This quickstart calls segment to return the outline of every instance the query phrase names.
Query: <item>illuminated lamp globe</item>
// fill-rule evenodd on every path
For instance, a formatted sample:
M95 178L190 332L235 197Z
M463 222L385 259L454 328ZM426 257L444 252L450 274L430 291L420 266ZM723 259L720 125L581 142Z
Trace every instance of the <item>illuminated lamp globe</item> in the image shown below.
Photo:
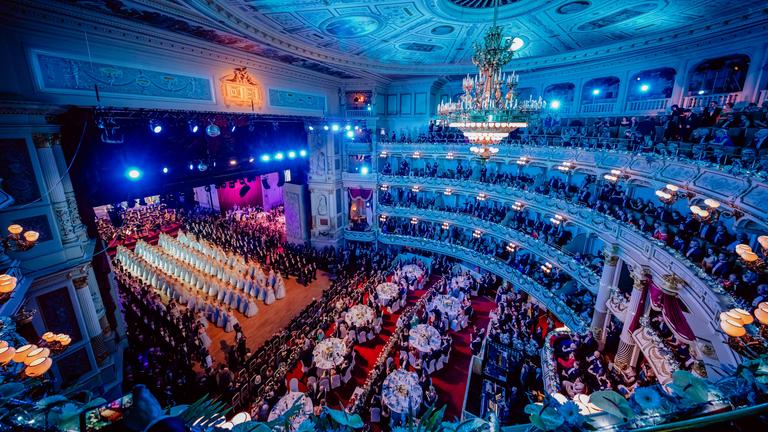
M720 314L720 317L721 321L730 320L741 323L741 315L737 313L733 310L729 310Z
M5 274L0 277L0 293L7 293L12 292L16 288L17 284L17 280L15 277Z
M34 350L30 351L24 359L23 362L28 365L32 363L35 359L49 357L50 355L50 349L46 348L41 348L39 347Z
M711 199L705 199L704 203L710 208L715 209L719 207L721 205L720 204L717 200Z
M215 137L219 136L221 132L219 127L211 122L206 128L206 134L211 137Z
M28 231L24 233L24 237L27 242L32 243L36 242L39 238L39 233L35 231Z
M42 357L36 359L29 364L26 368L24 372L29 377L36 377L40 376L44 374L49 370L52 365L52 360L48 357Z
M15 224L13 224L8 227L8 231L13 235L18 235L23 231L23 227L21 225Z
M745 251L747 252L744 252L740 255L743 260L748 264L750 264L755 262L760 258L754 252L750 251Z
M0 348L4 348L9 346L8 342L3 340L0 340Z
M721 329L729 336L734 337L741 337L745 335L746 331L743 325L736 321L729 319L720 322Z
M757 240L760 245L763 249L768 249L768 236L764 235L757 237Z
M22 362L28 353L38 348L33 344L28 344L22 346L17 349L15 354L13 357L13 362Z
M11 361L15 355L15 350L13 347L7 346L6 347L0 348L0 364L4 365Z
M763 302L759 304L757 308L754 310L754 314L757 319L761 324L768 325L768 303Z
M751 314L745 310L740 308L736 308L732 310L732 311L739 315L741 318L741 323L744 325L748 325L754 322L754 320Z
M679 187L671 184L668 184L664 187L670 191L673 192L677 192L679 189Z
M752 250L750 246L746 244L739 244L735 246L735 252L740 256L741 256L746 252L752 252Z
M49 331L49 332L44 333L41 338L45 341L47 342L51 342L55 340L56 336L54 333Z

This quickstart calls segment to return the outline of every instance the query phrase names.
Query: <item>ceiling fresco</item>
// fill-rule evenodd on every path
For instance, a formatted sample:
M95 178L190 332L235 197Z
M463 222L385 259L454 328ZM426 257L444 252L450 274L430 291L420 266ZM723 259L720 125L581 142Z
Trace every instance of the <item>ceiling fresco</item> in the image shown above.
M372 73L386 75L417 73L418 67L471 65L472 43L481 38L491 24L494 0L119 0L60 0L91 8L96 7L108 13L161 28L198 37L219 44L341 78L348 78ZM508 37L520 37L525 43L518 53L520 58L541 58L614 45L684 30L690 26L708 23L712 18L759 10L765 7L765 0L620 0L500 0L499 23Z

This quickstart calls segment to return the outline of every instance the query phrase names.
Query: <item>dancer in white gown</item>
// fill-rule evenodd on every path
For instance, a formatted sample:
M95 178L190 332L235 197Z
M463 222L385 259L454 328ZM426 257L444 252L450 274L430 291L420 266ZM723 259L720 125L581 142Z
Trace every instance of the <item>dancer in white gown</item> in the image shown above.
M270 305L275 302L275 294L274 290L271 286L267 286L266 289L266 293L265 297L264 302L266 305Z
M245 312L244 313L245 316L249 318L256 315L258 312L258 307L255 301L251 298L252 299L248 299L247 308Z
M238 322L238 321L234 314L234 313L231 309L227 311L226 317L227 319L225 327L225 332L229 333L234 331L234 325L239 323Z
M277 299L281 299L285 298L286 294L286 292L285 283L281 275L279 273L276 275L276 279L275 298Z

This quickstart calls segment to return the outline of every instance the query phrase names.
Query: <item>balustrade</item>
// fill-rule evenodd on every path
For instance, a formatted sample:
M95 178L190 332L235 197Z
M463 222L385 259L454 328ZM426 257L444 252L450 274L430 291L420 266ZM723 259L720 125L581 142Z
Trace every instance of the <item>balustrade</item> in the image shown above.
M660 99L650 99L627 101L626 106L626 112L652 112L665 111L669 103L670 99L666 98Z
M728 103L737 103L741 98L741 92L735 92L731 93L711 94L705 94L685 97L683 107L686 108L706 107L710 102L715 101L721 107Z

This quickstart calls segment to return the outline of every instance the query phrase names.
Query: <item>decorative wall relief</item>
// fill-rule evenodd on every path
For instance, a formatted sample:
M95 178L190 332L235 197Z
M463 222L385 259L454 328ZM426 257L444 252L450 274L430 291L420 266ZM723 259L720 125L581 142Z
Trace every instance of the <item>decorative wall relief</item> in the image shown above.
M25 139L18 139L0 139L0 176L3 180L2 185L3 190L13 198L17 204L26 204L40 198L40 192Z
M205 102L215 103L211 80L207 78L152 70L88 59L70 55L61 55L33 50L32 55L33 72L39 89L46 92L72 94L95 95L95 86L98 86L100 95L105 95Z
M253 110L260 110L263 106L263 94L262 87L247 71L246 67L234 68L233 73L223 76L220 80L222 97L224 102L227 107L249 107Z
M318 134L310 134L310 177L323 177L327 175L329 170L328 166L327 145L326 137Z
M269 91L269 102L270 106L322 111L326 110L326 97L319 95L315 95L286 90L270 88Z
M38 231L39 235L38 243L52 240L53 238L50 222L45 214L44 214L34 216L16 219L13 220L13 223L21 225L26 230Z

